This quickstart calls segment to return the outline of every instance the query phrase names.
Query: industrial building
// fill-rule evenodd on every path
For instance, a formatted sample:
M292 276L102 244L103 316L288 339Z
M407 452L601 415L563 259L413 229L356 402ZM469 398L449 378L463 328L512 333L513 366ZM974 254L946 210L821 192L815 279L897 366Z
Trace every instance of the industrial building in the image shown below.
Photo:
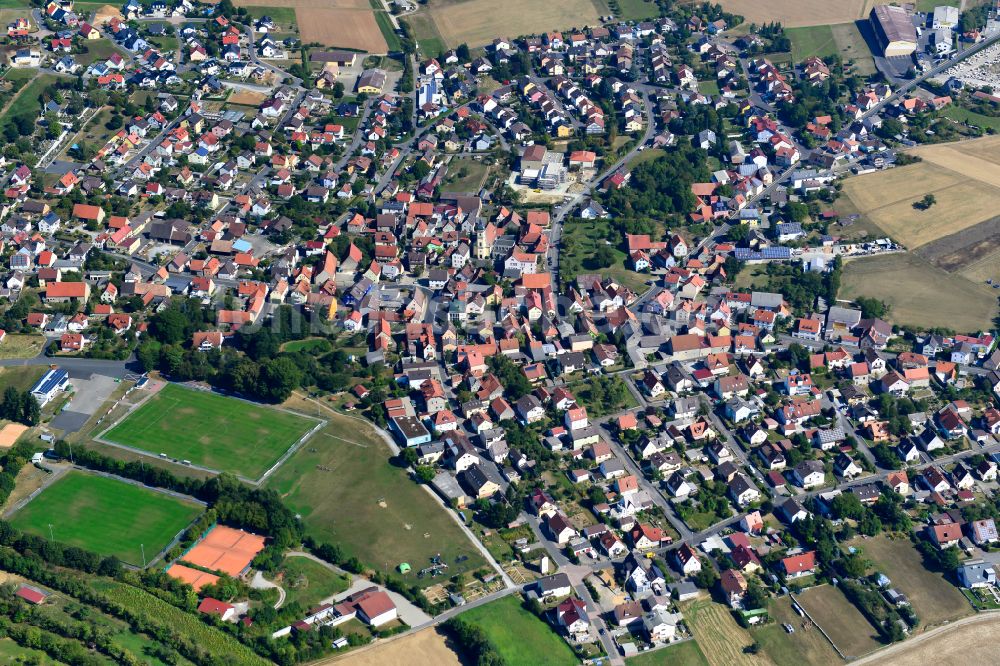
M906 56L915 52L917 47L917 33L910 14L905 8L891 5L877 5L870 13L869 20L882 53L886 57Z

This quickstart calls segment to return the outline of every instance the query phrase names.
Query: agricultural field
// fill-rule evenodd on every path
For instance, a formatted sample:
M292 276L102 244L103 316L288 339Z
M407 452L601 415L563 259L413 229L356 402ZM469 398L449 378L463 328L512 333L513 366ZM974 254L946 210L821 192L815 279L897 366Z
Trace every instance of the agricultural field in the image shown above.
M739 626L728 607L713 601L705 599L681 606L685 621L710 666L731 666L735 664L749 664L764 665L773 663L766 655L760 653L753 655L744 652L744 648L750 646L754 641L749 632Z
M606 11L599 5L599 10L601 14L614 14L616 18L628 21L641 21L655 18L659 16L659 8L657 4L651 0L617 0L619 11L613 13L610 9ZM601 0L595 0L596 3Z
M807 589L795 598L796 600L822 628L841 651L849 657L860 657L880 647L875 630L867 620L837 587L830 585L823 585Z
M793 27L835 24L853 21L866 17L875 4L889 4L890 0L840 0L836 2L825 0L719 0L719 4L727 11L744 16L745 22L759 24L779 20L786 28Z
M872 54L854 21L829 25L805 26L787 29L787 35L792 43L792 57L795 62L799 62L811 56L816 56L826 59L839 55L844 62L853 60L858 73L863 75L875 72Z
M105 579L95 579L90 582L93 589L133 612L140 612L160 623L185 636L224 663L232 662L256 666L264 666L271 663L258 655L231 635L204 622L193 614L185 612L141 589L118 581Z
M463 663L455 652L449 645L448 639L434 628L428 628L390 642L386 642L375 648L350 655L350 666L410 666L414 664L433 664L437 666L459 666Z
M413 36L416 41L418 50L422 57L436 57L443 53L446 49L445 41L439 32L432 16L424 10L400 18L401 21L405 21L410 27Z
M909 248L910 254L847 262L842 295L845 299L867 294L893 304L893 322L976 331L990 327L998 295L988 284L1000 280L1000 217L995 216L1000 204L1000 137L992 136L959 143L918 147L912 151L923 159L918 163L847 179L837 208L841 214L856 212L862 217L844 233L852 238L862 233L878 236L885 233ZM924 211L912 205L930 193L936 202Z
M909 539L900 537L893 539L885 535L872 538L857 538L850 544L861 550L864 557L872 561L876 569L890 578L894 587L907 596L920 621L919 630L925 630L972 614L972 609L960 591L940 574L929 571L922 563L922 558Z
M577 660L567 643L546 623L523 608L519 596L510 595L463 613L458 617L481 628L496 646L506 663L513 664L544 664L551 666L578 664Z
M773 599L768 608L768 613L772 621L760 627L751 628L750 633L753 639L761 645L764 652L779 666L799 666L804 663L809 664L832 664L841 660L825 637L810 623L793 610L788 595ZM784 622L790 624L796 629L792 634L787 633L783 627Z
M408 477L405 470L390 463L391 452L385 442L367 423L340 414L326 413L331 422L299 449L268 479L266 485L280 493L287 506L301 515L307 533L318 540L337 544L348 554L371 566L392 568L405 561L414 569L406 580L425 586L440 582L439 578L416 578L416 572L429 565L431 557L439 554L449 566L448 576L484 567L485 560L452 518L427 492Z
M845 263L839 298L852 299L861 296L878 298L892 306L888 318L895 323L929 327L941 327L970 332L990 329L996 310L997 294L987 286L973 283L959 275L950 275L910 252L883 256L851 260Z
M278 571L281 580L277 582L286 592L286 605L297 601L303 609L309 609L318 605L323 600L345 591L350 583L348 576L335 573L325 566L309 558L288 556Z
M278 16L284 16L287 23L287 9L292 11L303 43L319 43L326 46L356 49L373 53L385 53L387 49L386 41L375 18L375 12L368 0L337 0L333 2L326 0L238 0L234 4L247 7L260 12L268 12L280 25L284 25Z
M150 562L202 512L201 506L163 493L107 477L70 470L17 512L10 521L16 529L45 537L52 536L57 541L105 555L113 555L130 564L141 565L143 561L141 545L145 547L146 561Z
M210 469L233 472L252 479L258 478L267 470L293 445L314 426L314 422L292 414L237 399L185 388L175 384L166 384L163 388L120 422L99 436L108 442L147 451L153 454L163 453L170 458L185 460Z
M995 635L1000 626L1000 616L994 613L983 613L957 623L936 629L923 636L895 644L855 663L874 666L926 666L931 654L934 664L966 664L970 666L995 663L996 657Z
M564 0L558 3L535 2L531 0L514 0L500 4L487 0L432 0L427 11L446 47L455 47L465 42L471 47L484 46L497 37L537 33L541 30L564 30L572 27L599 24L598 10L592 0Z
M662 666L666 664L673 666L708 666L708 661L695 640L687 641L626 659L626 666Z

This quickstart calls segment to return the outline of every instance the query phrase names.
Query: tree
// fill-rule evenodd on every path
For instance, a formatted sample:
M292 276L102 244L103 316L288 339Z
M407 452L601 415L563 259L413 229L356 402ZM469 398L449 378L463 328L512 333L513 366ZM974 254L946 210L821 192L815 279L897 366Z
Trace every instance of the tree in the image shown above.
M166 344L177 344L187 339L187 332L190 324L188 319L180 310L173 307L169 307L153 316L150 323L150 331L154 338Z
M284 401L291 395L292 391L301 384L302 372L294 362L289 357L281 357L274 359L268 360L260 365L259 377L256 387L256 392L258 396L265 400L276 403Z
M704 565L698 573L694 576L693 580L696 586L702 589L710 589L715 585L718 580L718 575L712 566L708 565Z
M923 211L927 210L931 207L936 203L936 199L935 194L927 194L918 201L912 204L913 208L919 210Z

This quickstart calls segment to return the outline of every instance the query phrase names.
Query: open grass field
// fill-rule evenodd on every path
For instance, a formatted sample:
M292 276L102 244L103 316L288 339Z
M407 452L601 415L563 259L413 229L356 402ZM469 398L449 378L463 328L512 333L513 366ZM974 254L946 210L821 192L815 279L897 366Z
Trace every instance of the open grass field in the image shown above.
M307 533L319 540L336 544L368 565L391 569L402 562L409 562L415 571L406 580L424 585L441 582L440 578L417 579L416 572L429 565L430 558L440 553L450 575L479 568L485 564L483 557L450 516L400 468L391 464L389 447L367 423L343 415L323 413L331 422L286 461L265 484L280 493L289 507L301 515ZM460 557L469 558L461 562L455 560Z
M130 564L139 565L143 563L141 544L145 547L146 559L150 561L203 510L201 506L162 493L110 478L71 470L14 514L11 523L18 529L45 537L53 536L57 541L105 555L113 555Z
M447 47L455 47L464 42L471 47L484 46L497 37L537 33L542 30L561 30L588 25L595 25L599 22L598 11L592 0L563 0L559 2L537 2L533 0L513 0L499 4L489 0L439 0L430 2L428 11Z
M87 53L83 53L76 56L77 62L84 66L88 66L92 63L105 60L117 53L125 55L111 40L105 39L87 41L84 45L87 49ZM176 40L173 47L176 48Z
M305 557L286 557L279 571L281 578L279 583L286 591L286 605L296 601L305 610L315 607L323 600L347 590L350 582L347 576L338 574L321 564Z
M295 32L297 28L296 17L296 11L294 7L267 5L269 6L245 6L250 15L255 18L259 18L266 15L270 17L275 23L276 31L282 32Z
M984 129L991 128L995 130L1000 130L1000 118L984 115L959 106L951 105L944 110L942 115L953 120L972 126L976 126Z
M482 161L469 158L456 157L448 163L448 174L441 186L442 191L475 194L479 192L489 171L490 167Z
M666 664L673 666L708 666L708 661L695 640L688 641L649 652L644 653L626 660L627 666L662 666Z
M0 127L3 127L14 118L24 115L29 115L34 119L41 107L39 102L39 98L48 86L55 82L57 77L47 74L42 74L35 77L18 92L10 102L0 117Z
M619 11L616 15L617 18L628 21L640 21L658 17L659 15L659 9L656 3L649 0L618 0ZM612 13L606 11L601 13Z
M792 57L795 62L799 62L811 56L829 59L839 55L846 62L852 59L859 74L869 74L874 72L874 62L870 51L856 24L852 21L830 25L803 26L787 29L787 35L792 43Z
M773 663L767 655L760 653L753 655L744 652L744 648L750 646L754 641L749 632L739 626L728 607L710 600L705 599L681 606L685 621L710 666L731 666L735 664L746 664L765 665Z
M32 358L36 356L41 352L45 342L45 338L40 335L12 334L8 334L2 343L0 343L0 359L13 359Z
M46 666L63 663L56 660L50 657L44 652L21 646L8 638L0 639L0 664L33 664L37 666Z
M183 460L211 469L233 472L252 479L258 478L267 470L294 444L314 426L313 422L295 415L237 399L168 384L122 421L100 436L110 442Z
M610 230L608 220L598 219L585 220L573 219L564 226L564 242L560 258L560 267L563 279L567 281L574 280L577 274L595 272L615 279L625 286L640 293L647 288L648 275L630 270L625 265L627 257L624 251L618 248L615 242L616 233ZM614 257L614 261L611 266L603 267L595 263L597 248L607 242L613 243L609 246Z
M30 366L22 366L18 367L6 367L0 368L0 395L8 387L12 386L20 391L24 391L33 387L45 372L46 367Z
M577 660L566 642L547 624L523 608L519 596L510 595L461 614L462 619L481 628L492 641L505 661L510 664L544 664L551 666L578 664Z
M885 256L859 259L846 262L839 297L843 299L853 299L859 296L867 296L877 298L891 305L889 319L896 323L930 327L943 327L966 332L988 330L996 313L997 294L987 286L974 283L960 276L946 273L914 254L904 253Z
M839 589L830 585L823 585L807 589L796 597L797 601L824 630L842 652L850 657L860 657L878 648L880 644L875 636L875 630L860 612L853 606Z
M419 11L399 19L408 23L417 43L417 47L422 57L436 57L446 50L445 42L438 29L431 14L425 11Z
M920 621L919 629L923 630L973 614L973 610L960 591L940 574L929 571L922 563L922 558L910 540L903 537L892 539L884 534L877 537L855 539L851 544L863 552L864 557L872 561L876 569L890 578L894 587L907 596Z
M752 638L762 646L764 652L779 666L799 666L803 664L830 664L839 662L840 658L822 633L796 613L791 606L791 600L787 595L773 600L768 607L769 615L773 621L762 626L749 629ZM792 634L787 633L782 626L783 622L790 624L796 629Z

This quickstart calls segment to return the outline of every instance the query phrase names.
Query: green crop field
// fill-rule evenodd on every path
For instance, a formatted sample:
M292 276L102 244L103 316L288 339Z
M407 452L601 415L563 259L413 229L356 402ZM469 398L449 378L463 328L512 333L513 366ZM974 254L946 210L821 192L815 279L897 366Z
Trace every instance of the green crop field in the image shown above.
M105 555L114 555L126 563L142 565L142 545L145 549L147 561L151 560L202 511L201 507L152 490L106 477L75 471L71 471L46 489L17 512L11 520L14 528L48 538L51 534L57 541Z
M496 646L501 656L509 664L543 664L554 665L579 663L567 643L547 624L523 608L517 596L511 595L460 614L461 619L480 627Z
M448 567L448 576L477 569L485 565L483 557L453 519L427 492L408 477L406 471L388 462L391 454L385 442L366 424L343 415L329 414L330 423L290 457L268 480L266 485L280 493L287 506L301 515L306 533L319 541L337 544L349 555L356 556L367 565L390 570L402 562L410 563L414 572L404 577L407 582L424 586L442 582L442 578L417 578L416 572L430 564L430 558L439 554Z
M314 426L313 422L299 416L236 399L168 384L118 424L102 434L102 438L110 442L181 460L188 460L197 465L216 470L233 472L252 479L258 478L268 469L296 442Z

